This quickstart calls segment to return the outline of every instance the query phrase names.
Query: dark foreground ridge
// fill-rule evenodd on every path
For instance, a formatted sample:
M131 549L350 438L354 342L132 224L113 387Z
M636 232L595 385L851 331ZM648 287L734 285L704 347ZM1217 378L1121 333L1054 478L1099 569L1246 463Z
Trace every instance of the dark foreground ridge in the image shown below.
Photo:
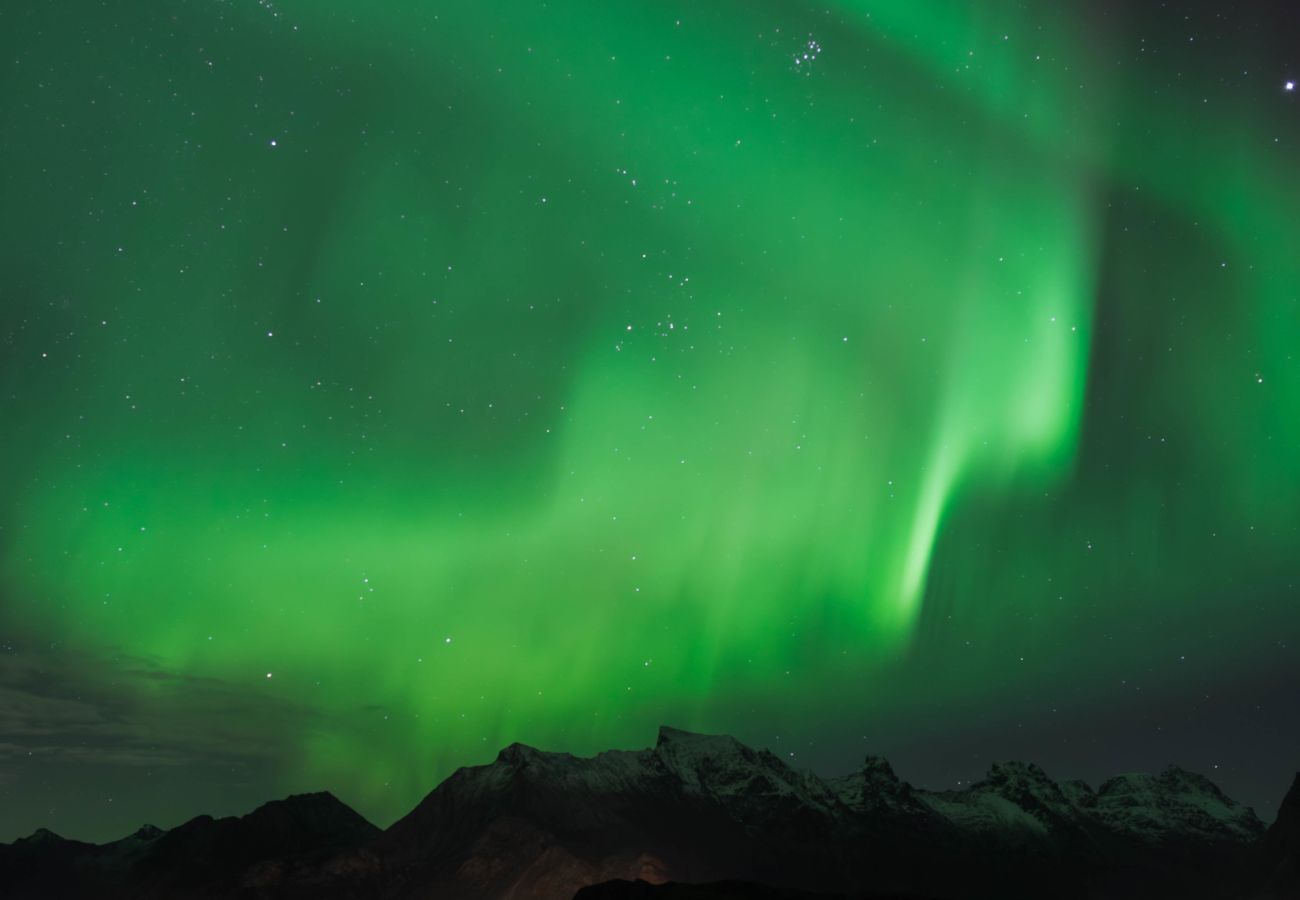
M1205 777L1172 766L1158 775L1122 775L1094 788L1079 781L1057 783L1031 763L995 764L985 779L961 791L925 792L899 780L885 759L868 757L859 772L826 780L724 736L699 735L664 727L654 749L606 752L588 759L511 744L489 765L459 769L391 828L382 832L328 793L292 796L236 818L198 817L167 832L148 826L118 841L98 846L65 839L45 830L0 848L0 898L129 898L177 900L231 898L437 898L453 900L699 900L804 900L829 895L844 898L1218 898L1238 900L1300 897L1300 775L1287 795L1275 824L1267 830L1252 811L1227 797Z

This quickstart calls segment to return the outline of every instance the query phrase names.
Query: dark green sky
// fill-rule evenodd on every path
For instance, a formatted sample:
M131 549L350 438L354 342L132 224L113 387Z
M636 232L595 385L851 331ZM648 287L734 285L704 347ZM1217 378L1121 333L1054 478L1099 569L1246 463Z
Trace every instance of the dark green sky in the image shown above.
M459 765L484 762L512 740L576 752L648 745L658 723L733 734L825 771L848 771L866 751L889 754L902 775L934 787L975 777L997 758L1036 759L1054 776L1100 777L1175 761L1209 775L1268 819L1300 760L1300 251L1300 65L1297 20L1282 4L970 3L917 0L686 3L162 0L55 3L19 0L0 11L0 840L44 827L95 840L325 787L384 825Z

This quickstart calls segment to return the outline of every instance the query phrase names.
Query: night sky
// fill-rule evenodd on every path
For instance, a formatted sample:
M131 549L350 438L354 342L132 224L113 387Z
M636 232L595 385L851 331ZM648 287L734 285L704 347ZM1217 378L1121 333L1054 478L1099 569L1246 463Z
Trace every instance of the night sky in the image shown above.
M877 752L917 785L952 787L1009 758L1089 781L1175 762L1206 774L1269 821L1300 762L1300 93L1300 15L1290 3L630 0L383 0L15 0L0 7L0 841L43 827L97 841L204 813L235 814L291 792L326 789L385 826L458 766L488 762L510 741L578 753L652 745L657 724L732 734L820 772L844 773Z

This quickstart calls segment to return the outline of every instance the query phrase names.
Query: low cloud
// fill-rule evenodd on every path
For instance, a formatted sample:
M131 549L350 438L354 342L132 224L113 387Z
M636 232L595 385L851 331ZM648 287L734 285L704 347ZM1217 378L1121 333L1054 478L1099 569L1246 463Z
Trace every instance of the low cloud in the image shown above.
M151 768L160 767L265 766L285 761L287 737L309 727L314 712L278 699L252 695L245 689L213 678L197 677L163 667L158 661L136 657L96 657L55 647L26 651L10 648L0 654L0 782L10 782L28 768L61 764Z

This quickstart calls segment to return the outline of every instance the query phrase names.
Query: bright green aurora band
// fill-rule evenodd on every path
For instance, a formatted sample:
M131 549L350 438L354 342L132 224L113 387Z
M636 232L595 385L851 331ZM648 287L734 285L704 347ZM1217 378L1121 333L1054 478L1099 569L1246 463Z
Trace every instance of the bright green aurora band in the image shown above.
M233 704L220 726L248 728L284 790L330 787L380 822L392 818L458 765L483 762L510 740L577 752L646 744L661 720L771 744L775 735L922 734L926 717L960 724L1033 704L1102 702L1129 668L1153 691L1272 661L1228 639L1278 617L1293 629L1300 406L1294 149L1279 144L1277 84L1255 80L1256 104L1231 103L1224 83L1174 71L1175 57L1132 61L1138 26L1102 16L1093 4L840 0L836 3L203 2L86 4L70 25L58 3L2 13L5 321L0 616L34 640L92 662L138 714L202 737L195 692Z

